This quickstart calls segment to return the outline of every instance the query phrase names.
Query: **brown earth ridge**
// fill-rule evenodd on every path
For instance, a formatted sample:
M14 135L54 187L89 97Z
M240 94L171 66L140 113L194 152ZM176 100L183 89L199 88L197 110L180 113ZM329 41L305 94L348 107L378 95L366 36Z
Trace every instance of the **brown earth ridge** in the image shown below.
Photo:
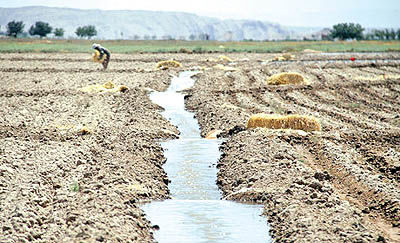
M148 97L148 88L161 91L168 87L170 78L169 73L152 69L153 63L145 64L128 60L124 63L114 63L111 68L103 73L100 65L90 62L90 54L69 55L53 54L3 54L0 63L0 74L1 78L0 99L1 106L0 115L0 242L21 242L26 241L49 242L90 242L94 241L153 242L152 227L137 202L169 198L167 175L161 167L165 160L162 149L157 140L176 137L177 130L159 114L161 108L151 103ZM130 89L126 92L96 94L85 93L77 90L88 85L102 84L110 81L118 85L124 84ZM146 66L153 70L145 71Z
M114 54L107 71L102 71L100 65L91 62L90 54L2 54L0 61L0 224L0 242L36 241L41 242L72 242L113 241L154 242L152 225L139 207L139 203L152 200L169 198L168 178L161 166L165 161L159 140L177 138L178 130L160 115L162 108L150 102L148 95L151 90L163 91L168 87L171 77L184 70L203 70L196 77L196 84L186 92L185 102L188 108L196 113L203 137L212 130L220 129L224 140L217 182L227 200L259 202L265 205L265 214L271 226L271 234L276 242L315 242L319 241L342 242L399 242L399 229L400 127L400 53L339 54L326 56L322 54L299 54L292 61L274 62L274 54L228 54L230 62L216 54ZM322 132L303 132L287 130L245 129L246 121L251 115L260 112L275 114L298 114L316 116L322 123ZM266 78L283 71L298 72L305 76L312 84L296 86L272 86L266 84ZM107 93L87 93L77 90L88 85L110 82L130 88L127 92ZM162 70L156 70L156 62L171 59L181 62L184 67ZM366 62L349 62L351 55ZM331 63L320 60L337 60Z
M222 136L225 140L221 147L222 155L218 163L219 172L217 182L225 198L231 200L256 202L265 204L265 214L271 227L270 233L276 242L400 242L400 100L400 65L398 61L376 61L370 59L374 54L359 54L356 58L368 61L352 62L348 60L355 54L342 54L325 58L347 61L331 62L306 61L323 59L320 54L304 56L289 62L263 62L248 54L246 59L234 58L236 71L206 71L198 75L196 84L186 95L186 106L194 111L201 127L203 136L213 130L223 130ZM292 130L244 129L250 116L259 112L280 115L296 114L313 116L321 121L322 132L308 132ZM298 72L312 83L308 85L266 85L267 78L280 72ZM380 54L378 59L398 59L399 54Z

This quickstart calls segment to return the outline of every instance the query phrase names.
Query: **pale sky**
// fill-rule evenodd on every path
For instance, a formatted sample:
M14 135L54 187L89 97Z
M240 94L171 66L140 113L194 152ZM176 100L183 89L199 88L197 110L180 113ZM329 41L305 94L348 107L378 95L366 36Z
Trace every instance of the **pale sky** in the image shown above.
M289 26L326 27L330 27L336 23L347 22L359 23L364 27L381 27L400 28L400 0L289 0L198 0L194 1L186 0L142 0L138 1L126 0L70 0L66 1L48 0L0 0L0 7L17 7L38 5L43 6L76 8L87 9L120 10L126 9L131 10L177 11L193 13L203 16L217 17L223 19L249 19L270 21Z

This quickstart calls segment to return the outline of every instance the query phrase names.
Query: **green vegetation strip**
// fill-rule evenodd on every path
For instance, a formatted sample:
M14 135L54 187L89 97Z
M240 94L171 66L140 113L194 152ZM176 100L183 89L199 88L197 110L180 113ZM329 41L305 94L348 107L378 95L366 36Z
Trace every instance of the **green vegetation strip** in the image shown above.
M265 42L227 42L205 41L151 40L145 41L123 40L70 40L48 39L7 39L0 39L0 52L16 52L29 53L33 52L44 53L62 52L69 53L77 53L88 52L94 42L99 43L109 49L114 53L133 53L144 52L155 53L160 52L164 53L169 52L193 52L197 53L212 52L241 52L264 53L289 52L296 52L308 49L325 52L377 52L400 51L400 41L355 41L351 42L343 41L287 41Z

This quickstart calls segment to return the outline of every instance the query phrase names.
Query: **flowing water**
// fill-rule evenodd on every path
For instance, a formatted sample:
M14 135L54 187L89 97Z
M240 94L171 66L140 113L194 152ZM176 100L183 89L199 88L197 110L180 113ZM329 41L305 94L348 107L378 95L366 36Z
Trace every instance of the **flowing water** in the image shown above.
M171 181L169 187L172 199L163 201L152 202L142 206L149 220L155 225L159 226L160 230L155 233L155 239L160 242L269 242L268 226L265 218L261 216L263 206L259 205L238 203L224 200L220 200L221 194L216 184L216 176L217 170L215 166L220 155L219 148L221 140L209 140L201 138L198 123L194 118L194 114L185 110L184 103L184 96L179 91L192 86L195 81L190 77L196 74L195 72L184 72L172 79L169 89L165 92L153 92L150 96L152 101L165 108L163 114L172 124L176 125L181 133L179 139L165 141L161 143L167 161L163 168Z

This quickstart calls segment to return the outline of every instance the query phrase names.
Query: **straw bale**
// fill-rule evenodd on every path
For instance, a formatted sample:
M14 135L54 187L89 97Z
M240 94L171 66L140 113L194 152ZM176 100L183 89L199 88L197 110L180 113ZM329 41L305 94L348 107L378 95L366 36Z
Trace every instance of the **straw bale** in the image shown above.
M110 93L115 92L113 93L120 92L125 92L129 89L127 86L123 85L116 85L112 82L110 81L101 85L101 84L90 85L79 89L78 90L83 92L90 93Z
M281 73L273 75L267 79L267 84L272 85L276 85L295 84L309 84L309 83L301 74L294 72L283 72L285 73Z
M218 58L219 61L229 63L234 61L230 58L224 55L220 55Z
M79 134L84 135L92 133L92 131L88 128L85 126L84 126L80 128L79 133Z
M321 126L318 120L312 116L296 115L285 115L287 116L282 115L259 113L251 116L247 123L247 128L255 128L259 127L273 129L286 129L301 130L309 132L312 131L321 131Z
M159 69L166 69L176 67L182 67L182 64L174 60L168 60L164 61L161 61L157 63L156 67Z
M110 81L103 84L103 86L104 88L109 89L113 89L115 87L114 83L113 83Z
M282 55L285 59L286 60L291 60L295 59L295 55L293 55L289 53L286 53Z
M275 56L274 59L274 61L285 61L285 58L282 56Z
M223 132L222 130L211 130L206 136L205 138L208 139L216 139L219 134Z
M77 124L53 124L55 125L50 126L55 128L59 131L64 134L69 133L83 135L91 134L92 132L92 130L88 127L83 125Z
M286 61L295 59L295 56L289 53L285 53L279 56L275 56L274 58L274 61Z
M103 63L106 57L106 55L103 55L103 56L100 60L99 56L100 58L100 52L97 50L96 49L93 55L93 61L96 62Z

